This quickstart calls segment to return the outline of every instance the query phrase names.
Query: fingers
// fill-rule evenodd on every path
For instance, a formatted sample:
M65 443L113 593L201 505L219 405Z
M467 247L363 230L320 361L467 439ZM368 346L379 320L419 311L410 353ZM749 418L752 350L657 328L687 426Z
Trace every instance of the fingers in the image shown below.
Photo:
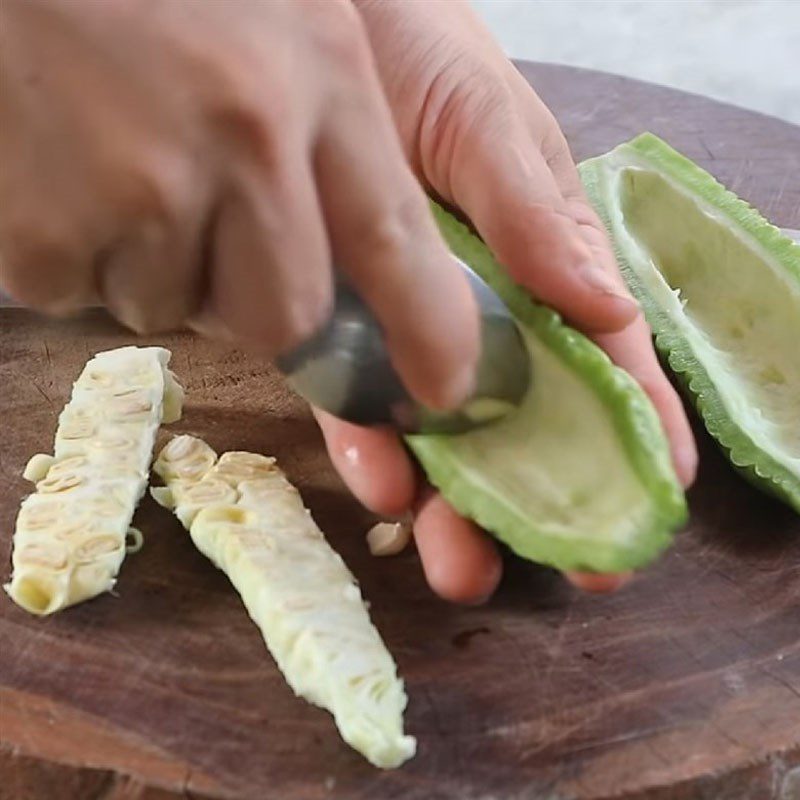
M474 603L486 601L496 587L502 570L499 555L495 546L477 526L461 517L434 490L427 489L416 507L414 533L426 578L432 589L442 597L453 602ZM314 413L323 433L328 451L334 465L351 492L369 509L381 515L400 515L412 507L417 493L417 480L413 466L398 437L390 431L358 428L315 408Z
M0 170L0 288L19 302L44 312L62 314L77 310L93 295L91 234L75 220L75 206L84 199L85 187L78 194L74 183L65 186L60 180L59 145L43 147L29 121L27 93L36 82L21 80L21 72L28 72L25 56L30 54L24 20L17 19L24 10L21 6L4 14L3 22L5 35L0 54L0 150L5 155ZM53 123L43 115L39 124L51 128Z
M79 310L95 298L91 268L92 258L91 251L68 234L57 230L41 211L29 217L30 223L12 220L0 221L0 287L17 301L40 311L57 315L67 314Z
M609 574L578 572L568 572L564 574L568 581L578 588L588 593L597 594L603 594L612 593L618 590L628 583L632 577L632 573L628 572L623 573Z
M485 601L496 589L502 573L501 561L496 547L489 537L473 523L459 516L440 495L427 488L416 506L414 533L426 578L432 589L443 598L455 602L473 604ZM331 460L348 488L363 505L380 515L399 516L412 507L417 491L416 475L410 459L396 434L387 430L365 429L340 420L318 409L314 409L314 414L321 428ZM603 574L568 572L565 577L577 587L592 594L613 592L625 585L631 577L629 573Z
M140 334L171 330L180 327L199 304L199 275L195 269L195 255L191 239L183 240L158 225L142 226L135 239L119 243L99 258L97 266L97 280L100 296L112 314L125 325Z
M426 197L407 166L376 77L372 77L358 92L350 92L327 116L317 145L316 164L318 187L337 266L345 272L382 324L395 368L412 394L425 404L437 408L456 406L472 391L479 348L479 329L476 305L466 277L451 258L431 216Z
M682 404L678 395L669 382L659 364L652 345L650 329L643 319L638 319L623 331L613 334L595 335L594 339L609 355L613 361L632 375L649 396L660 416L670 443L675 470L684 487L690 486L696 477L698 456L692 432Z
M452 602L471 604L485 603L498 586L502 573L502 561L494 543L473 523L463 518L437 493L428 491L417 506L414 525L414 535L427 581L433 590L443 598Z
M693 483L697 472L698 454L689 422L679 396L670 383L659 363L653 347L651 331L644 318L640 316L622 331L611 333L596 333L592 337L596 343L604 349L616 364L626 370L641 385L652 401L659 415L670 444L674 467L681 482L686 488ZM586 200L576 190L570 203L571 210L579 224L582 235L599 263L603 265L621 290L624 283L602 224Z
M312 409L321 429L329 455L340 476L353 494L365 507L378 514L390 516L400 515L410 509L416 494L416 475L410 459L396 434L389 430L359 427L343 421L319 409Z
M199 266L203 255L204 229L211 191L208 178L197 175L192 160L181 153L151 143L138 163L139 170L132 177L123 172L115 181L113 202L109 203L109 231L120 231L108 239L95 256L95 281L101 298L114 316L127 326L140 333L150 333L180 328L199 305L203 277Z
M549 111L516 70L511 70L509 81L522 113L531 139L539 145L565 203L596 263L600 265L621 293L627 293L605 229L587 199L576 167L563 134ZM691 429L680 399L661 369L653 348L650 329L641 315L619 332L596 332L592 338L607 352L614 362L630 373L646 391L660 416L669 440L676 473L685 487L691 486L696 476L698 456Z
M329 316L332 299L330 259L325 230L310 172L301 159L287 159L287 164L259 182L257 168L249 175L239 175L224 196L215 227L208 278L208 299L200 327L227 331L226 335L243 341L268 357L284 352L308 338ZM209 322L215 315L218 319L217 325Z
M556 308L577 327L589 331L614 331L626 326L638 313L637 305L613 280L585 242L541 153L516 115L509 121L500 116L499 128L489 122L464 139L452 180L453 198L468 215L500 262L506 266L516 280L530 290L535 297Z

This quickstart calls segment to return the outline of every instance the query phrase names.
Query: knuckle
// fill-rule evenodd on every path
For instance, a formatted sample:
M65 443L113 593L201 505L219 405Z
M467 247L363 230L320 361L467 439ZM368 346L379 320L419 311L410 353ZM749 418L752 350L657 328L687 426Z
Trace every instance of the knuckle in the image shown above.
M517 210L520 216L519 220L513 221L523 227L527 225L534 226L546 231L561 231L566 226L571 227L574 221L565 210L555 207L549 202L549 198L525 197L520 199Z
M363 251L378 259L394 259L407 248L410 242L417 238L418 231L423 230L428 223L424 206L414 194L410 192L403 196L397 198L390 209L372 215L360 225L353 240L360 242Z
M314 295L304 297L300 300L287 304L284 321L277 344L278 352L285 352L304 343L314 336L328 320L331 314L332 300L329 295L315 290Z
M513 209L513 213L502 223L510 241L525 243L541 242L540 247L556 248L567 264L576 264L586 257L584 241L573 236L575 225L574 220L562 210L554 207L545 199L524 196L519 198Z
M183 157L151 147L147 149L132 167L121 170L114 184L115 204L124 215L126 225L136 227L139 223L152 233L160 232L162 236L169 230L180 224L186 216L189 209L196 205L202 193L194 170Z
M438 73L429 87L424 118L419 128L419 149L432 164L449 164L455 152L463 152L466 158L480 157L480 151L485 150L487 137L493 137L499 142L509 141L509 132L516 122L516 109L511 91L506 82L479 58L470 53L460 53L451 58L447 66ZM481 120L482 125L476 125L474 120Z
M369 62L369 49L367 39L358 15L349 3L335 2L328 2L319 4L318 11L320 15L319 24L315 27L314 40L317 52L321 54L328 65L345 74L360 74L366 69Z
M446 69L442 70L432 82L429 93L429 108L434 117L443 116L457 120L464 120L471 125L475 119L504 119L514 113L515 109L512 92L506 82L479 58L470 53L460 53L451 60Z
M161 302L153 296L133 298L129 296L119 297L113 294L108 294L105 299L108 307L112 314L124 325L139 335L151 335L163 333L174 330L185 322L188 316L188 310L179 305Z
M253 52L244 48L237 53L214 54L208 57L201 66L205 87L201 107L203 121L213 140L229 151L247 156L261 163L274 164L279 158L278 145L287 127L297 115L297 95L282 65L291 59L281 53L273 53L274 58L267 63L261 51Z
M556 118L547 106L539 101L532 126L532 134L537 138L544 153L549 153L561 150L569 150L569 146Z
M282 127L291 117L291 102L288 92L278 85L274 84L262 88L256 97L245 91L229 97L223 102L218 103L210 115L212 128L225 146L236 153L240 153L267 167L273 167L281 162Z
M153 315L141 308L137 308L126 313L114 313L120 322L137 334L142 336L149 335L153 335L164 332L172 327L172 321L159 320L157 316Z

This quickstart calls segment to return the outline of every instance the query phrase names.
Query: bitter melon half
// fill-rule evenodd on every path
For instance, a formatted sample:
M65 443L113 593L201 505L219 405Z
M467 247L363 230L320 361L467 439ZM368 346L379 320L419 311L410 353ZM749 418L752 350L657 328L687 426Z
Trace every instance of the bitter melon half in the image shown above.
M604 155L581 164L581 174L587 191L614 240L617 257L628 284L641 303L656 337L657 347L681 381L709 431L744 477L800 510L800 247L707 173L652 134L644 134Z
M414 435L407 440L429 477L456 509L480 523L522 556L562 569L621 572L648 563L670 543L674 531L686 518L685 498L671 463L668 444L656 412L640 387L589 340L563 323L555 312L538 304L510 280L482 241L436 204L433 210L451 250L485 279L505 301L518 322L529 351L533 369L533 384L521 407L497 423L460 435Z
M219 458L204 441L187 435L174 438L162 451L153 467L167 485L150 490L158 502L174 510L198 548L229 577L293 691L332 713L343 738L377 767L392 768L414 755L416 740L402 732L406 695L392 658L371 621L355 580L339 555L329 546L296 491L270 457L244 452L228 452Z
M159 347L126 347L98 354L88 362L73 388L71 399L60 415L53 456L40 454L30 460L24 476L36 484L36 491L23 501L14 533L13 574L5 589L17 604L37 615L47 615L112 589L125 554L125 540L135 508L145 489L156 435L161 422L173 422L180 417L183 391L167 367L171 352Z

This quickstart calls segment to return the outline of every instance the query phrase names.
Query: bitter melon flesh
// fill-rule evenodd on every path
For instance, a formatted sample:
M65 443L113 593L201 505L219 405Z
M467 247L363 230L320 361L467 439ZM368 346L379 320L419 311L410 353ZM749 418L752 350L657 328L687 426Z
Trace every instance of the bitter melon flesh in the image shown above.
M641 388L588 339L562 322L557 313L533 301L523 289L513 283L482 241L435 203L433 212L452 251L488 282L505 302L518 322L530 354L533 378L531 389L520 407L496 423L460 435L414 435L406 438L430 479L458 511L478 522L523 557L564 570L615 572L643 566L664 550L687 515L684 495L671 463L668 443L655 410Z
M734 466L752 483L776 496L800 512L800 247L706 172L653 135L645 134L581 165L581 175L589 195L612 236L625 279L641 303L655 335L656 346L677 376L708 429Z

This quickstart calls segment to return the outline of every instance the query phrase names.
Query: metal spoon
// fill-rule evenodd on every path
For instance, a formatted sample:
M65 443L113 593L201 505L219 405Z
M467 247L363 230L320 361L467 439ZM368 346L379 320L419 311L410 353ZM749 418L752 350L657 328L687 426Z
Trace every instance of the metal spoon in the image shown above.
M295 390L313 404L343 419L363 425L388 424L407 432L463 432L499 419L517 406L526 393L532 380L530 359L519 331L508 310L497 296L466 264L456 259L468 277L479 306L482 324L482 351L475 394L463 407L451 413L437 413L423 407L410 397L393 369L380 327L369 309L343 280L337 283L333 315L325 327L300 347L279 359L278 364ZM800 242L800 232L784 228L784 234Z
M390 425L405 432L440 433L460 433L495 421L518 406L532 381L530 358L519 330L509 311L490 287L464 263L456 259L468 277L479 308L481 319L482 347L475 392L461 408L451 412L437 412L422 406L409 395L392 366L383 333L371 311L343 280L336 281L333 316L320 331L299 347L278 359L278 365L296 391L311 403L340 418L362 425Z

